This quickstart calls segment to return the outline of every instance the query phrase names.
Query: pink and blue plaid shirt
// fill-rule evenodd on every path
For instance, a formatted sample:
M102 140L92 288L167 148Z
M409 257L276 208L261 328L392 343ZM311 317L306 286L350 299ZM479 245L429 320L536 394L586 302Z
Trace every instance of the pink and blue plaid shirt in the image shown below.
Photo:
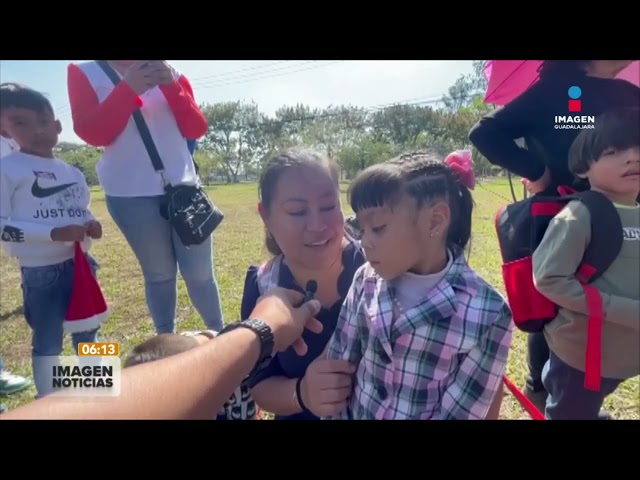
M334 419L484 419L501 384L512 336L512 314L504 298L468 266L463 255L459 255L454 261L444 278L430 291L420 303L403 313L394 299L393 282L388 282L379 277L368 263L359 268L343 305L336 329L328 347L328 358L344 359L358 366L354 379L354 389L347 409Z

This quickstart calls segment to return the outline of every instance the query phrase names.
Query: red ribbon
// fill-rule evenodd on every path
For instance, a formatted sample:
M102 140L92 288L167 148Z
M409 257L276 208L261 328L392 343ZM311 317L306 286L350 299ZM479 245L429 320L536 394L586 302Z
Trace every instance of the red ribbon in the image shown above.
M475 180L471 150L458 150L451 153L445 158L444 163L452 169L456 174L460 182L469 189L473 190L475 186Z

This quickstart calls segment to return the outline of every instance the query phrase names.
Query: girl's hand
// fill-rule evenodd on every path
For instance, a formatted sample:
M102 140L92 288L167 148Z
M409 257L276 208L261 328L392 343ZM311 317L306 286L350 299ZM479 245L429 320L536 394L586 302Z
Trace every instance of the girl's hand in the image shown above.
M355 367L345 360L337 359L326 359L324 353L310 364L302 381L301 386L302 403L315 415L321 417L338 415L347 406L347 402L352 390L352 376L355 371Z

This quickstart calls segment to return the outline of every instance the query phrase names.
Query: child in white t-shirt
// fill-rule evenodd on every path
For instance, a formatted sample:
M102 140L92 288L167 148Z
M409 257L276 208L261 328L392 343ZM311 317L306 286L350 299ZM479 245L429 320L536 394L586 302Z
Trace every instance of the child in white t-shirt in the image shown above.
M53 151L62 128L48 99L39 92L17 84L5 83L0 86L0 132L20 147L2 158L0 172L0 240L6 252L17 259L21 270L21 285L24 297L24 316L32 331L32 366L38 398L53 391L47 359L61 354L63 342L64 322L70 304L74 273L75 242L80 242L84 252L88 252L92 239L102 238L102 227L90 211L90 191L83 173L75 167L55 157ZM80 342L95 342L102 318L96 317L75 326L72 332L74 349ZM88 262L96 269L97 263L86 253Z

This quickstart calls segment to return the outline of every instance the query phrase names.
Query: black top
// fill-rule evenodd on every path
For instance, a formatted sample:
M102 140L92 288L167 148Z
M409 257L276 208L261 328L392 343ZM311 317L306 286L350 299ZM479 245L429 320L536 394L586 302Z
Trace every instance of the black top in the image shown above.
M338 292L341 298L328 309L322 308L315 318L323 324L323 331L317 334L307 330L303 333L303 338L308 347L306 355L300 356L291 348L276 354L270 364L251 378L250 383L253 386L268 378L275 376L283 376L290 379L303 377L309 364L321 354L334 332L343 302L351 286L356 270L366 262L362 252L357 243L349 243L343 250L342 261L343 269L338 279ZM247 319L254 308L257 300L260 295L257 280L257 266L250 266L246 275L241 308L241 319ZM283 262L280 267L278 285L285 288L305 292L296 283L290 270ZM304 411L297 414L286 416L276 416L276 419L317 420L318 418L310 412Z
M505 106L486 116L475 125L469 135L469 139L479 152L493 164L500 166L515 174L533 181L541 177L547 165L551 173L552 181L555 185L574 185L575 178L568 169L568 150L581 129L555 129L555 116L598 116L606 110L617 107L640 107L640 88L624 80L592 77L582 74L576 74L557 78L549 78L541 79L528 90ZM581 91L581 112L568 112L569 98L568 91L571 86L578 86ZM528 149L520 148L513 140L524 138Z

